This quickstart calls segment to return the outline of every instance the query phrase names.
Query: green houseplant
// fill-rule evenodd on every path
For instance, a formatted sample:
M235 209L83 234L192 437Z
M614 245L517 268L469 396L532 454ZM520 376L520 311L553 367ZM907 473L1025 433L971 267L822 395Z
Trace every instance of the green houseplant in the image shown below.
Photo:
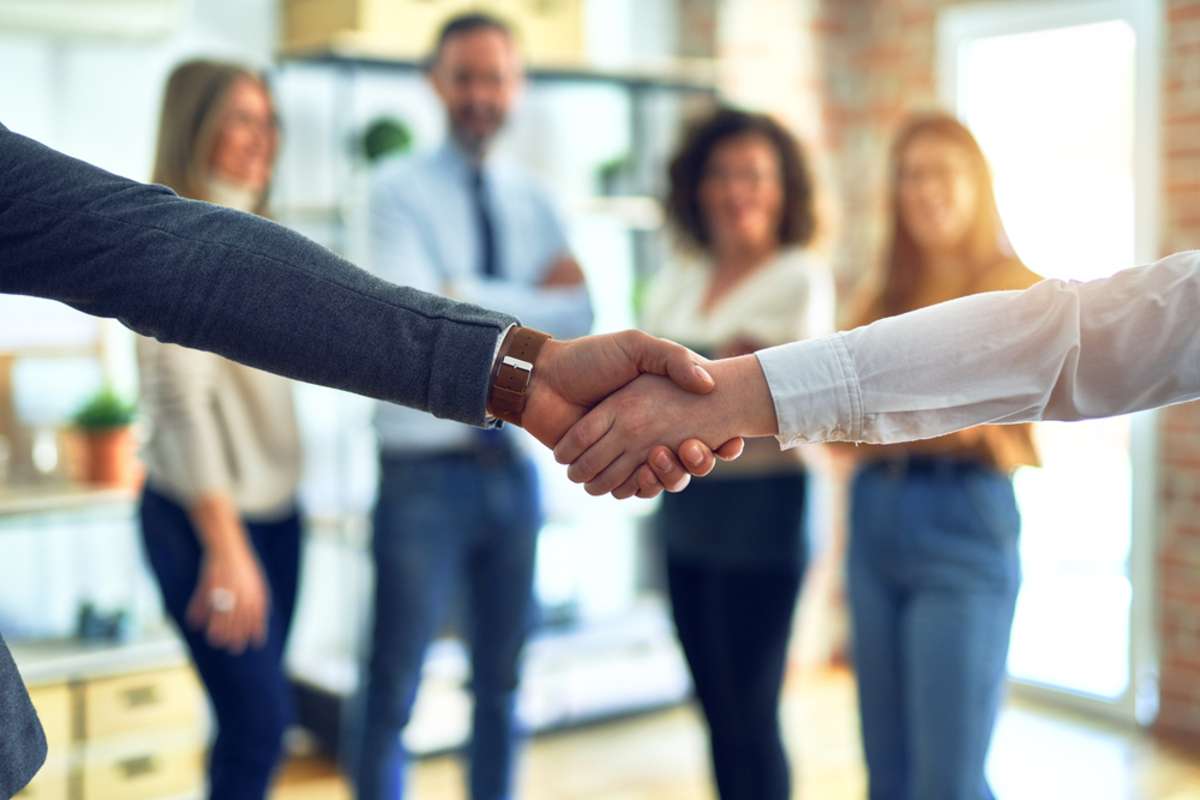
M82 439L82 475L87 483L104 486L127 486L133 483L136 470L133 445L132 424L136 416L136 405L124 399L110 387L105 387L92 396L74 415L73 422Z
M394 117L380 117L371 122L362 134L360 147L362 154L368 163L372 164L387 157L404 154L411 150L414 142L414 137L408 124L402 120Z

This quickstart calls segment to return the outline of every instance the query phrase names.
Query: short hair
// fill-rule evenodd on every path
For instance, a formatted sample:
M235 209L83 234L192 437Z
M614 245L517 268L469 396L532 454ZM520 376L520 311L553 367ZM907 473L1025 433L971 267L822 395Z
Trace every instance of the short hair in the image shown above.
M498 32L510 40L514 40L513 29L506 21L497 16L484 12L470 12L453 16L442 25L436 38L433 50L428 59L427 65L430 69L438 63L447 44L452 38L486 30Z
M711 155L718 146L734 139L750 135L763 137L772 145L780 165L780 180L784 196L777 234L780 246L804 246L812 240L816 229L816 219L813 182L806 154L794 136L771 116L721 106L697 121L689 128L679 149L669 166L669 189L665 205L668 223L688 242L704 251L713 244L700 201L700 186Z

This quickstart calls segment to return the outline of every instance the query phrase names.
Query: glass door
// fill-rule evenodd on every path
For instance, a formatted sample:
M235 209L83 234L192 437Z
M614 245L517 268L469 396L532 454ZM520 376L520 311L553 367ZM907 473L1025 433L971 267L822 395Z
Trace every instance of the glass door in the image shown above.
M1000 212L1018 255L1035 271L1048 278L1090 280L1154 258L1152 214L1156 74L1152 60L1156 2L1045 2L973 8L947 13L940 21L940 75L944 100L976 134L993 168ZM1014 477L1023 520L1021 552L1024 578L1014 626L1008 670L1015 681L1046 690L1061 698L1125 717L1140 716L1136 701L1140 686L1153 680L1152 620L1148 622L1148 585L1140 578L1152 553L1149 507L1140 501L1152 476L1134 467L1153 440L1144 419L1128 417L1077 424L1041 424L1036 431L1044 466L1020 471Z

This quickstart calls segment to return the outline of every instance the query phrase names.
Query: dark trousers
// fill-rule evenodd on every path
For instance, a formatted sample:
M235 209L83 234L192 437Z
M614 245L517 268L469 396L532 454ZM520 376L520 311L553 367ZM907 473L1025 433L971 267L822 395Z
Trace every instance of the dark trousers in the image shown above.
M457 454L383 458L373 540L376 573L373 636L363 701L363 726L357 768L357 794L364 800L394 800L403 796L407 759L400 737L411 717L426 651L461 590L465 590L466 638L471 648L472 734L468 750L470 796L476 800L500 800L511 797L516 749L515 713L520 656L531 627L536 538L541 524L540 499L534 463L512 452L489 459L472 454Z
M805 482L802 474L714 481L713 486L694 485L689 491L701 490L694 499L675 494L664 500L663 517L668 534L667 580L676 630L692 675L696 697L707 722L715 783L722 800L787 800L790 796L790 772L778 718L778 705L786 664L794 610L807 555L802 522ZM687 531L695 538L715 542L718 536L743 534L749 526L767 558L752 559L741 549L745 541L730 542L730 559L720 559L716 549L683 553L670 543Z
M1004 687L1008 646L1020 577L1018 544L1019 517L1010 479L979 464L925 459L909 465L872 466L859 473L853 486L848 581L864 751L869 772L870 800L991 800L993 796L985 777L985 762Z
M184 507L148 487L141 496L140 515L145 553L160 588L164 604L184 639L213 706L217 728L209 759L209 796L215 800L259 800L265 797L282 753L282 740L293 714L290 686L283 670L283 655L294 608L299 571L301 524L298 511L281 520L265 523L244 520L248 536L262 566L270 592L271 604L267 640L262 647L250 647L238 656L209 644L203 631L192 629L185 620L186 609L197 585L204 550Z

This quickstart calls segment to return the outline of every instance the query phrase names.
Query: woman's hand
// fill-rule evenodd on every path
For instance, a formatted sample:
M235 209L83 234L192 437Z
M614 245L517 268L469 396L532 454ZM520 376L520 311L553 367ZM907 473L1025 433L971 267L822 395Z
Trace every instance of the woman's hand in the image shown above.
M238 655L249 646L261 647L266 642L270 595L259 561L247 545L237 545L219 550L206 550L195 591L187 609L187 622L194 628L205 631L209 644Z
M239 655L249 645L262 646L267 635L270 594L261 566L249 542L239 513L228 495L217 491L198 498L191 508L191 515L205 551L196 587L185 617L192 628L205 631L210 644Z

